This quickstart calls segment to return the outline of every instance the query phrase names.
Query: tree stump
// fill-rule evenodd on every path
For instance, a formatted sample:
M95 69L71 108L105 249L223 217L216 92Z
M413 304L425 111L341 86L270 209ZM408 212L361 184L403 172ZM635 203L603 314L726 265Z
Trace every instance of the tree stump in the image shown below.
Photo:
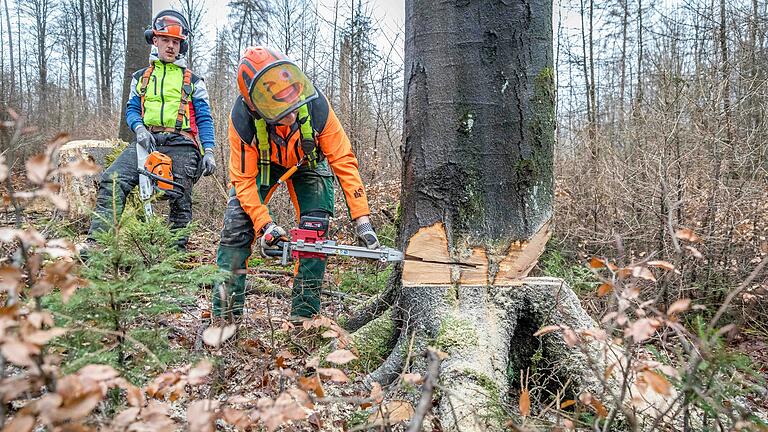
M91 213L95 205L100 173L88 176L81 176L77 177L69 174L61 173L56 180L61 186L61 193L69 203L68 215L70 219L90 218ZM75 140L65 144L58 150L58 166L74 163L79 160L87 160L104 168L108 163L108 157L120 143L113 140Z

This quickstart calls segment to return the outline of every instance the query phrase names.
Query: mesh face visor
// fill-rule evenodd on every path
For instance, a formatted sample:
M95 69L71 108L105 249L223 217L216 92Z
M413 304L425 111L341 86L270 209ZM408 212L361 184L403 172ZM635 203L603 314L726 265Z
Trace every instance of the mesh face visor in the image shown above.
M280 61L269 66L260 72L252 82L249 93L252 102L258 113L266 122L275 123L281 118L319 96L313 85L302 71L294 64L288 61Z
M184 27L179 19L171 16L163 16L155 20L153 31L156 36L166 36L181 39L186 39L190 32Z

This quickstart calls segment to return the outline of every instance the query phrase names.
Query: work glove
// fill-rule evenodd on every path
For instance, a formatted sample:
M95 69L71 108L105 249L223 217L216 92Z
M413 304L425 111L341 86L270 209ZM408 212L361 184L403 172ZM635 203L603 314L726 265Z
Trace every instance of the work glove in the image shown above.
M367 247L369 249L377 249L381 246L370 220L366 215L357 219L356 220L356 232L360 244Z
M216 164L213 152L213 148L205 148L204 155L202 160L203 170L203 176L210 176L214 172L216 168Z
M143 124L141 124L136 127L134 131L136 136L136 142L141 146L149 153L155 152L155 146L156 142L153 134L147 130Z
M260 251L262 256L267 257L265 250L270 249L275 249L279 241L289 241L286 231L281 227L270 221L263 229L263 233L259 240Z

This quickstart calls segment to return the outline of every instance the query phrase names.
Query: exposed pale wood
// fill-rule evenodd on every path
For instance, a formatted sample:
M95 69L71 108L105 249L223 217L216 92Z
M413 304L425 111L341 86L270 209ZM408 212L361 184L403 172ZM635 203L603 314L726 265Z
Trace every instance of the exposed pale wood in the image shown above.
M420 229L410 240L403 269L402 283L406 286L447 285L457 283L464 285L507 285L512 284L527 276L536 263L551 235L549 222L547 223L528 241L513 243L509 248L506 256L490 256L490 262L499 262L498 266L489 266L489 256L483 247L474 247L469 257L461 259L453 259L450 254L445 229L442 223L437 223L431 226Z
M58 181L61 186L61 193L69 203L69 216L72 218L87 217L95 206L96 194L98 187L99 174L91 176L77 177L69 175L60 175ZM58 150L58 165L73 163L80 159L88 160L104 167L106 156L111 153L118 143L114 141L92 140L80 140L67 142Z
M547 243L551 236L550 222L546 222L541 228L528 242L517 242L511 246L506 258L500 262L498 271L491 282L492 285L504 285L520 279L527 276L536 264L539 258L544 251Z
M407 257L424 260L431 262L417 261L409 259L404 263L402 280L404 286L433 285L451 284L451 269L449 265L441 264L451 261L448 251L448 243L443 223L438 223L431 226L420 229L410 240L406 253Z

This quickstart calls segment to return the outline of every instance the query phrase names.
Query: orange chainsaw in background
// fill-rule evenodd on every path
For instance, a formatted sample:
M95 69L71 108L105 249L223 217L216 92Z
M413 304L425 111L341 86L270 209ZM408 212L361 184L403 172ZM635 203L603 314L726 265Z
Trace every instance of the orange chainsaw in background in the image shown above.
M151 205L151 199L154 192L158 193L162 192L165 198L176 198L181 197L184 193L184 187L179 183L174 181L172 170L172 161L170 157L157 151L149 153L140 145L136 143L139 178L139 192L140 197L143 202L145 212L148 217L154 214Z

